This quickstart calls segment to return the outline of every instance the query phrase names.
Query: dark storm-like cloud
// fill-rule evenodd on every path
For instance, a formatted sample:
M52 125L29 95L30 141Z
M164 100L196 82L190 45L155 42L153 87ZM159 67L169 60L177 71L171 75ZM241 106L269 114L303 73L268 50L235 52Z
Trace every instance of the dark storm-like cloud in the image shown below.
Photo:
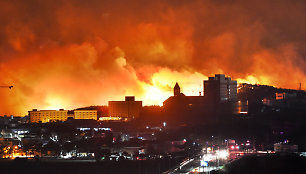
M239 0L159 0L155 1L129 0L94 0L90 1L76 0L48 0L10 1L2 0L0 6L0 84L14 84L18 86L15 91L14 97L2 90L0 96L8 101L0 104L7 111L11 111L13 107L30 109L39 103L41 107L57 101L55 97L50 100L50 96L60 96L68 103L79 103L71 106L76 106L102 103L111 98L112 84L117 84L119 93L112 94L117 98L128 93L135 93L141 96L145 93L143 88L144 84L153 85L152 77L163 69L167 69L167 74L171 71L197 73L207 76L217 73L225 73L237 79L257 78L258 82L278 86L292 88L297 87L299 82L305 82L306 51L306 1L294 0L247 1ZM81 94L84 88L90 89L88 95ZM97 92L101 95L99 99L92 100ZM104 92L110 95L103 97Z

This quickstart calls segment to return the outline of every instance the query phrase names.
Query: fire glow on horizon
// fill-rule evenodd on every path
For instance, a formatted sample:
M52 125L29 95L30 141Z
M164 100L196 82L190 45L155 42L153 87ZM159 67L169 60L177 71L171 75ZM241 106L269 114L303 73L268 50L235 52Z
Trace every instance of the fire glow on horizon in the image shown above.
M306 29L306 24L302 22L306 17L305 10L306 2L300 1L294 3L290 0L280 0L277 6L272 2L247 1L238 0L233 2L206 0L208 1L167 1L161 0L144 2L139 0L122 1L78 1L62 0L54 1L50 0L42 1L34 0L30 2L0 1L0 85L15 85L12 90L0 89L0 115L9 114L26 114L28 110L35 108L40 109L72 109L92 105L106 105L109 100L123 100L125 95L135 95L137 100L143 100L144 105L162 105L163 101L173 94L172 89L176 81L180 84L183 93L187 95L198 95L203 89L203 80L218 73L226 74L241 83L263 84L296 89L300 83L306 84L305 60L306 54Z

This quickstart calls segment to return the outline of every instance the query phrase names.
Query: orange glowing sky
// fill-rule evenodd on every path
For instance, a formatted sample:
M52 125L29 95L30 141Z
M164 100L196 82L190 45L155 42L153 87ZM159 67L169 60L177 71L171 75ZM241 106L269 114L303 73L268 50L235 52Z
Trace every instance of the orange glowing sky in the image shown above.
M158 0L154 1L132 0L117 0L109 1L93 0L89 1L77 0L30 0L28 1L0 1L0 85L15 85L12 90L0 88L0 115L8 114L23 115L33 108L42 109L70 109L92 105L106 105L109 100L123 100L125 95L135 95L137 100L143 100L144 105L159 105L171 95L174 84L178 82L182 88L182 92L188 95L198 95L203 88L203 81L216 73L224 73L241 82L256 83L296 89L300 82L305 90L306 64L306 1L294 0L263 1L259 0L231 0Z

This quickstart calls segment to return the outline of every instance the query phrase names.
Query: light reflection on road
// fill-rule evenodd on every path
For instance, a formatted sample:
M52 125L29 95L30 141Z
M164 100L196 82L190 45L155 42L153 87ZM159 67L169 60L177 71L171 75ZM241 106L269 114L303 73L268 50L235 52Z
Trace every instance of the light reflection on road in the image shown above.
M202 173L209 173L214 170L217 170L222 169L225 164L231 161L239 158L245 155L246 154L242 151L233 151L222 150L218 151L207 153L200 155L189 162L188 163L184 163L184 166L180 166L178 170L172 173L179 174L183 174ZM201 166L201 161L206 161L208 165L209 166Z

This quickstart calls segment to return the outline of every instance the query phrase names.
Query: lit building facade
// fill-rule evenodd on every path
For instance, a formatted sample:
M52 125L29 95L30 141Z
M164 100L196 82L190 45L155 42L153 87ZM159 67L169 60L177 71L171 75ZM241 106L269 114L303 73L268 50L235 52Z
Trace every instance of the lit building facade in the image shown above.
M225 75L223 74L216 74L215 77L209 77L209 79L208 80L204 80L204 93L205 97L212 101L218 102L227 101L237 101L237 81L233 80L232 81L230 77L225 77Z
M60 121L65 121L70 117L74 118L75 119L92 119L97 120L97 111L95 110L78 110L70 111L62 109L58 110L40 110L34 109L31 111L29 111L30 122L34 123L38 123L40 122L42 123Z
M68 118L68 110L61 109L59 110L40 110L34 109L31 111L29 111L30 122L35 123L41 122L43 123L55 121L66 121Z
M292 99L297 98L297 94L295 93L275 93L275 99L278 100Z
M135 101L135 97L133 96L126 96L125 99L125 101L109 101L109 116L112 117L119 117L130 120L136 118L137 118L141 115L140 114L142 107L142 101Z
M97 110L74 110L74 119L92 119L97 120Z

